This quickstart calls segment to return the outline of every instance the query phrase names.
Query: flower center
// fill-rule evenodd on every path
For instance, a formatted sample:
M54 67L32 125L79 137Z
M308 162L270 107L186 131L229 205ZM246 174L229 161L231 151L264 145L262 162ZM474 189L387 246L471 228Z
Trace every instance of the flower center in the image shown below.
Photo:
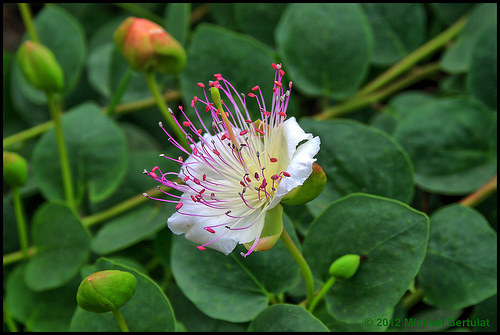
M258 222L266 206L270 204L277 191L282 179L291 176L286 170L289 162L288 149L284 144L283 125L289 98L289 89L285 93L281 80L284 74L280 65L272 64L276 70L270 112L266 108L265 103L259 86L255 86L247 96L256 99L261 115L261 119L253 123L246 106L246 96L238 94L234 87L219 74L214 75L217 80L209 83L213 103L209 101L204 84L197 83L203 90L204 100L194 96L191 104L202 127L198 130L179 105L180 112L185 118L181 125L170 110L174 119L185 135L191 149L191 153L185 149L160 125L173 145L188 155L188 159L165 157L181 164L180 173L168 172L163 174L157 166L146 174L164 185L183 192L181 197L162 191L178 200L152 199L176 203L176 211L181 214L195 216L211 216L220 221L203 228L213 234L218 228L226 231L248 229ZM197 101L205 105L204 111L212 116L212 133L203 122L196 106ZM206 206L213 210L208 214L194 210L184 211L183 207L187 202L191 206ZM184 184L166 179L168 175L177 175ZM199 247L200 249L220 238L223 233L213 240ZM245 218L253 218L250 223ZM220 91L225 95L223 101Z

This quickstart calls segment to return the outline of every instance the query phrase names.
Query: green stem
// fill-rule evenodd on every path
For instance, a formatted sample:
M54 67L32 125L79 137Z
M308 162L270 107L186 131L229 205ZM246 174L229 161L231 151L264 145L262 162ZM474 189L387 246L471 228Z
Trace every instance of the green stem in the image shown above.
M132 71L129 67L124 75L123 75L113 96L109 106L107 108L104 113L109 115L113 114L116 108L123 96L123 95L129 84L132 76Z
M34 42L39 43L39 39L34 23L29 5L26 3L19 3L18 5L20 12L21 16L27 31L30 36L30 39Z
M27 260L28 258L28 240L26 231L26 227L21 199L19 189L18 187L13 187L12 190L14 207L15 209L15 213L18 230L18 235L22 253L24 259Z
M423 298L424 294L423 290L420 286L412 293L403 298L402 303L404 310L408 310L415 305Z
M308 309L310 313L313 313L315 308L317 305L328 291L333 285L336 281L336 277L331 276L330 278L320 290L316 296L313 299L310 304Z
M35 137L40 135L53 127L53 121L48 121L28 129L9 136L3 139L3 148L5 148L15 144ZM150 107L155 105L155 98L147 98L139 100L118 105L115 109L116 113L124 114ZM171 91L162 95L162 99L179 99L179 91ZM110 107L110 106L100 108L105 114Z
M52 128L53 126L53 121L48 121L28 129L9 136L3 139L3 147L4 149L14 144L37 136Z
M8 328L10 332L17 332L19 331L16 325L16 324L12 318L7 306L7 305L4 298L3 303L3 319Z
M3 266L9 265L10 264L15 263L23 259L24 259L23 253L21 251L17 251L3 256ZM33 256L36 252L34 247L30 247L27 251L28 253L28 257L29 257Z
M139 205L148 200L148 199L141 194L133 197L122 202L104 211L85 217L81 219L82 222L85 227L90 227L94 225L116 216L129 210ZM146 193L151 196L158 196L162 192L156 187L147 191Z
M158 24L163 26L164 22L163 18L157 15L142 7L135 3L115 3L113 4L127 11L136 16L140 17L145 18Z
M440 34L420 47L416 50L405 57L401 61L397 63L370 83L366 85L363 89L356 94L356 96L363 96L376 90L383 86L402 73L409 69L418 62L432 54L439 49L444 46L462 30L468 19L466 15L457 21L451 26Z
M112 312L122 332L130 332L129 328L128 327L122 314L118 308L112 311Z
M305 281L307 292L307 306L311 303L314 297L314 281L312 273L309 266L301 253L285 229L283 231L280 237L286 247L294 258L298 265L301 271Z
M323 120L344 115L352 111L369 105L375 102L378 102L399 91L429 76L438 72L440 68L438 63L433 63L417 68L416 68L406 76L386 87L376 92L362 96L355 95L347 101L339 105L331 107L316 115L312 118L319 120Z
M477 205L483 201L493 193L497 188L497 174L493 178L484 185L478 189L478 190L459 201L460 204L466 206L473 207Z
M175 121L172 115L170 114L168 106L166 102L159 91L157 83L155 79L154 72L148 70L145 74L146 81L159 109L166 120L170 128L175 134L179 144L180 144L186 149L190 149L184 134Z
M64 190L66 198L67 204L72 210L76 212L71 174L67 152L64 137L63 131L60 119L60 115L54 95L51 93L47 93L48 104L55 130L57 144L58 146L59 156L63 181Z

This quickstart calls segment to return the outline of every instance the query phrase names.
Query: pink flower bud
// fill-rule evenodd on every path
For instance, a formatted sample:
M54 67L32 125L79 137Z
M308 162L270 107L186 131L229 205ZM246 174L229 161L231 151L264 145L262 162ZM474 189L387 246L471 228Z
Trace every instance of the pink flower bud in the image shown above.
M117 47L128 62L133 70L140 72L151 70L155 70L167 74L177 74L183 69L186 61L186 55L183 47L170 34L157 24L145 19L129 17L120 25L114 33L114 40Z

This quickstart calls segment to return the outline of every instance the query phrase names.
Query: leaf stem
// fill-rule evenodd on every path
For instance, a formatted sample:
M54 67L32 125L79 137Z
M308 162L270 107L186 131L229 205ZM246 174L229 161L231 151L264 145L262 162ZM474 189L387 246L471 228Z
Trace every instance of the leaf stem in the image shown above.
M111 218L127 211L141 204L148 199L141 194L124 201L104 211L85 217L81 219L83 226L87 228ZM155 187L145 192L150 195L155 196L161 194L161 191Z
M307 292L307 298L306 305L309 305L312 301L314 297L314 281L312 273L309 266L306 261L302 254L297 247L284 228L280 237L286 247L294 258L298 265L301 271L305 281Z
M28 258L28 240L26 230L26 226L23 211L22 203L18 186L14 186L12 189L13 200L17 225L18 229L18 235L22 254L24 259L27 260Z
M168 106L166 102L162 97L159 90L154 74L155 73L151 71L145 72L145 77L149 88L154 98L157 105L167 122L170 128L175 134L178 141L185 149L190 149L184 134L180 128L176 123L172 115L170 114Z
M3 148L8 147L22 141L30 139L39 135L52 128L53 126L53 122L54 121L50 120L30 128L4 138L3 141ZM156 105L155 98L147 98L139 100L118 105L115 109L115 113L127 113L146 108ZM179 91L170 91L162 94L162 99L179 99ZM100 108L105 114L110 107L110 106Z
M363 96L376 90L383 86L402 73L409 69L418 62L430 55L445 45L460 32L467 22L469 17L465 15L458 20L451 26L440 34L435 37L408 55L374 80L368 84L354 96L356 97Z
M129 328L128 327L122 314L118 308L112 311L112 312L122 332L130 332Z
M483 201L497 189L497 174L493 178L484 185L478 189L478 190L459 201L460 204L466 206L473 207L477 205Z
M60 113L56 103L55 98L53 94L47 92L47 99L49 108L54 125L57 144L58 147L61 170L66 201L69 207L76 213L76 209L74 197L72 180L68 157L65 142L64 135L60 119Z
M315 308L317 305L328 291L333 285L336 281L336 277L332 276L330 278L319 291L318 293L313 299L310 304L308 309L310 313L313 313Z
M5 266L19 261L23 259L24 259L23 253L20 251L16 251L3 256L3 266ZM32 257L36 252L35 247L31 247L27 249L28 257Z
M422 287L418 287L413 293L411 293L402 299L402 303L403 307L406 311L413 307L415 305L423 298L424 294Z
M114 113L118 104L122 98L124 93L128 86L130 82L132 75L132 71L129 67L122 77L115 92L109 105L105 110L104 113L108 115L110 115Z
M416 68L406 76L388 86L376 92L361 96L355 96L343 103L339 105L328 108L321 113L314 116L313 118L319 120L325 120L333 117L337 117L348 113L352 111L369 105L372 103L380 101L397 92L425 78L438 72L440 68L438 63L432 63L430 64Z
M19 3L18 6L23 22L30 37L33 42L39 43L40 41L33 21L32 16L31 10L29 4L25 3Z
M8 328L10 332L17 332L19 331L16 324L12 318L9 310L6 303L5 299L3 299L3 319Z

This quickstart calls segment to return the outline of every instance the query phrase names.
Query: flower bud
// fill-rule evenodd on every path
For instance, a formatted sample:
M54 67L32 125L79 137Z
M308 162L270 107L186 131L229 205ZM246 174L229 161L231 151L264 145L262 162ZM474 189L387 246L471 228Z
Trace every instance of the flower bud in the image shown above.
M46 47L38 43L29 40L24 42L18 50L17 59L18 63L23 74L27 81L35 88L49 92L62 92L64 81L64 74L53 53Z
M174 75L178 73L183 69L186 62L186 56L185 51L181 44L159 25L145 19L129 17L120 25L114 33L114 42L133 70L140 72L151 70L155 70L162 73Z
M3 152L3 176L5 181L10 185L14 187L17 186L22 186L26 183L28 175L28 168L26 160L18 154L13 152Z
M264 251L269 249L273 247L281 235L283 228L283 223L282 219L283 213L283 207L279 204L266 212L264 227L260 236L260 238L256 246L253 250L256 251ZM244 244L248 251L253 245L254 241Z
M360 263L360 259L361 259L359 255L352 254L348 254L339 258L332 263L329 269L330 275L337 278L348 279L352 277L356 272L358 268Z
M137 281L134 275L128 272L115 270L107 270L94 273L85 278L80 285L76 296L78 305L85 310L98 313L102 313L115 310L124 305L133 295L136 289Z
M306 180L303 185L297 187L290 192L282 199L282 203L289 205L297 205L304 204L314 199L321 194L326 184L327 178L322 168L317 164L313 162L313 170L310 176Z

